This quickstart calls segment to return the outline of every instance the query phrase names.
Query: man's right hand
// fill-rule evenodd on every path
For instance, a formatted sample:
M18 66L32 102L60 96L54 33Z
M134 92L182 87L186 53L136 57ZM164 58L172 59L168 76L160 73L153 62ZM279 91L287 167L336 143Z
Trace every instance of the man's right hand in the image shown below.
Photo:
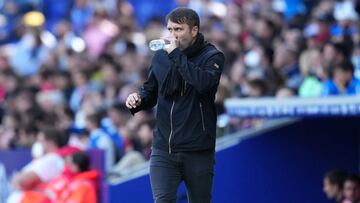
M141 103L141 99L139 94L137 93L133 93L129 95L126 100L126 104L127 108L132 109L138 107Z
M170 42L170 44L166 44L163 49L169 54L176 48L179 46L179 42L175 37L171 36L166 36L168 37L162 37L160 38L166 40Z

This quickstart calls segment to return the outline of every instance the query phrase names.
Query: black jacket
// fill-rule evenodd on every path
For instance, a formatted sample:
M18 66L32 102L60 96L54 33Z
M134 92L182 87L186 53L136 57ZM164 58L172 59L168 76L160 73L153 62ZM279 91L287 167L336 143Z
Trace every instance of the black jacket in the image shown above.
M153 57L148 78L141 88L140 95L142 101L140 106L131 110L133 114L141 110L149 109L158 104L156 113L157 125L154 130L153 147L159 149L171 152L188 151L215 150L216 128L217 115L214 102L216 93L224 63L224 55L211 44L207 44L194 56L189 58L181 51L177 48L169 54L163 50L157 51ZM163 84L172 65L177 69L183 79L184 84L181 89L181 95L173 99L166 98L160 91Z

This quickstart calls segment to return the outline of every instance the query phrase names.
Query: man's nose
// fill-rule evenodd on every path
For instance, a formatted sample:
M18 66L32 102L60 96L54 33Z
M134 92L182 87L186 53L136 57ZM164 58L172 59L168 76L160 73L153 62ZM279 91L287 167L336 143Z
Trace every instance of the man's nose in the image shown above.
M177 36L174 31L170 31L170 36L176 38L177 38Z

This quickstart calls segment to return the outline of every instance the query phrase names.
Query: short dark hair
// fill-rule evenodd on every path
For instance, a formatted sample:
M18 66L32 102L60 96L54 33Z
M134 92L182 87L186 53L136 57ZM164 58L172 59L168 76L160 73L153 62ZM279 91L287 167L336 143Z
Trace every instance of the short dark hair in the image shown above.
M345 44L346 43L333 42L329 41L331 42L327 42L321 49L322 53L323 52L326 46L331 46L337 53L338 56L339 54L343 56L344 57L348 56L350 53L349 49L349 45ZM352 50L352 47L351 48Z
M90 122L98 127L100 127L101 123L101 116L97 113L92 113L94 114L90 114L86 116L86 120Z
M347 181L353 182L359 185L360 187L360 179L358 175L354 174L351 174L347 176L344 182L345 183Z
M44 127L39 131L42 132L44 134L44 138L46 141L50 141L54 143L57 147L62 147L66 145L66 137L64 132L57 129L53 127Z
M110 109L113 110L114 110L120 113L128 113L129 111L125 104L126 103L116 103L112 105Z
M256 88L260 90L261 92L261 96L265 96L267 92L267 87L266 83L263 79L255 78L257 79L253 79L247 82L250 84L248 85L254 88Z
M333 170L326 173L324 178L327 178L331 184L335 184L336 185L341 189L343 188L343 185L348 175L347 172L346 172L342 170Z
M350 60L345 60L341 62L336 64L335 67L335 69L339 69L344 71L347 72L351 72L353 75L354 71L354 66Z
M190 26L190 28L197 26L199 29L200 27L200 19L198 15L194 10L188 8L182 7L180 7L173 10L166 16L166 20L168 21L169 20L175 23L182 24L184 23Z
M80 172L83 172L89 170L90 166L90 160L88 154L87 154L84 152L77 152L72 155L72 161L74 164L78 166Z

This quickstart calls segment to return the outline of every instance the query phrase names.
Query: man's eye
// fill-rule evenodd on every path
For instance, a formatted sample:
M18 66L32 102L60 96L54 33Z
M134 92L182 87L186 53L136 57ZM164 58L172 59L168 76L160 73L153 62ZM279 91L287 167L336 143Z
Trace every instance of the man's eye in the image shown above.
M175 31L181 31L181 28L175 28Z

